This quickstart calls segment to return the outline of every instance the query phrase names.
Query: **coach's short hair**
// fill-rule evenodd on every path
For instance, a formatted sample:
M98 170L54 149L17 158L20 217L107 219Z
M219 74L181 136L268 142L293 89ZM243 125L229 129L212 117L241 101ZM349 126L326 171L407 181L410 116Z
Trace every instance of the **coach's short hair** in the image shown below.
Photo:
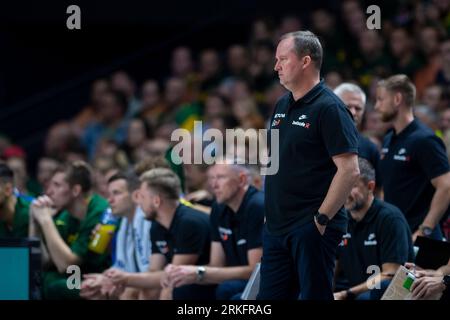
M322 64L323 56L323 51L322 46L317 36L313 32L306 30L308 31L299 31L287 33L281 36L280 41L292 37L294 41L294 49L298 57L300 58L306 55L310 56L317 70L320 70Z
M93 176L91 167L87 163L83 161L75 161L73 162L64 164L60 166L56 169L54 174L59 173L64 173L66 182L72 187L75 185L80 185L82 192L86 193L92 190L93 184Z
M378 81L378 87L384 87L388 91L392 93L398 93L402 94L404 100L406 105L413 108L414 104L416 95L416 90L415 86L409 78L409 77L403 74L397 74L399 75L394 75L384 80Z

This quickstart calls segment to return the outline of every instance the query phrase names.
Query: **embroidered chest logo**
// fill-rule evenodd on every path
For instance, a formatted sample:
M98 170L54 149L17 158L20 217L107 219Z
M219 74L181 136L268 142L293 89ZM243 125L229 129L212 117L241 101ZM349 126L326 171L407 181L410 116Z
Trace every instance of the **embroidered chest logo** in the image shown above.
M377 245L377 242L375 233L370 233L367 240L364 241L364 246L373 246Z
M223 241L227 241L231 235L232 234L232 230L226 228L220 227L218 228L220 236Z
M393 157L393 159L398 161L409 162L410 160L410 155L407 155L407 152L405 148L400 148L397 153Z
M340 243L339 242L339 246L344 247L348 245L349 238L350 240L351 238L351 234L349 233L345 233L347 234L344 234Z
M293 120L292 125L294 125L306 128L307 129L311 128L310 127L310 123L308 122L303 121L308 119L307 115L306 115L302 114L304 115L299 116L298 121Z
M169 251L169 247L167 241L156 241L156 244L159 250L162 254L167 254Z
M276 113L274 117L274 119L271 126L274 127L279 125L281 121L282 118L285 118L286 114L282 113Z

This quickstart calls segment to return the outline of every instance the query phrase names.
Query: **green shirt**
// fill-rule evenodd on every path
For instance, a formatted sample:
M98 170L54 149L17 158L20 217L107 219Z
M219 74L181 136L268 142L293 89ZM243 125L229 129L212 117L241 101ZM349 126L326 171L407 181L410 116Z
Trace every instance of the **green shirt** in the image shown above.
M23 238L28 237L29 217L29 208L31 202L27 199L23 197L19 196L16 203L14 213L13 223L11 229L7 226L5 222L0 221L0 238Z
M89 250L88 246L90 241L93 228L99 223L103 214L109 209L109 205L106 199L96 194L93 194L89 202L85 218L81 221L73 216L66 210L60 213L55 219L55 224L62 238L69 246L74 254L78 255L82 260L82 265L80 266L83 273L100 272L108 268L111 264L110 252L106 252L103 254L98 254Z

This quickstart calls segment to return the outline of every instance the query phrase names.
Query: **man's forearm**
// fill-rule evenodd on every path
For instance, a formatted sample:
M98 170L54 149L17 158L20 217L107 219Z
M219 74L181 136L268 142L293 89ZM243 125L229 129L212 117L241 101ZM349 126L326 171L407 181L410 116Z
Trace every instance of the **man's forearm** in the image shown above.
M349 289L353 294L358 295L368 291L371 290L368 285L368 281L366 281L362 283ZM374 277L372 281L370 282L370 286L374 289L376 288L377 284L381 283L384 280L393 278L390 276L381 274L380 276Z
M164 271L149 271L151 272L132 273L128 273L126 285L130 287L146 289L157 289L161 288L160 281L163 275L164 275Z
M433 196L429 211L422 224L429 227L434 228L438 225L441 218L446 211L448 207L450 202L450 198L448 189L444 188L437 188Z
M329 189L325 198L322 204L319 209L319 212L327 215L331 220L338 211L344 204L358 176L357 171L349 170L338 170L335 175L330 185Z
M253 270L251 266L227 267L210 267L206 266L206 270L205 275L203 279L199 284L218 284L228 280L240 279L245 280L249 279Z
M77 257L71 250L61 237L52 220L51 219L44 222L41 226L47 245L48 252L50 257L52 261L55 265L60 273L66 272L68 266L79 262Z

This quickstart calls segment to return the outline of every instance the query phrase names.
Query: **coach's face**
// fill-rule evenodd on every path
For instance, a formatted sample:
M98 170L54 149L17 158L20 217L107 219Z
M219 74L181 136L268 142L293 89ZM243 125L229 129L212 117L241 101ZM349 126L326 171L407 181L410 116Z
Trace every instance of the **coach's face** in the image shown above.
M365 108L363 98L360 93L348 92L344 92L339 96L341 99L345 104L351 113L353 117L355 123L358 127L361 124Z
M395 106L394 99L394 95L385 88L380 86L376 91L376 99L375 110L380 113L383 122L389 122L395 119L398 113L398 107Z
M289 90L293 89L293 84L297 83L301 77L303 71L303 67L302 58L298 57L294 50L294 41L292 37L281 40L278 46L276 52L276 63L274 69L278 74L280 82L283 86Z
M239 173L232 169L232 167L226 164L216 164L209 170L208 174L209 182L218 203L223 203L227 204L236 196L239 190L240 186L240 178Z
M365 207L369 200L370 188L363 178L359 178L353 187L347 199L345 204L345 208L350 211L358 211Z

